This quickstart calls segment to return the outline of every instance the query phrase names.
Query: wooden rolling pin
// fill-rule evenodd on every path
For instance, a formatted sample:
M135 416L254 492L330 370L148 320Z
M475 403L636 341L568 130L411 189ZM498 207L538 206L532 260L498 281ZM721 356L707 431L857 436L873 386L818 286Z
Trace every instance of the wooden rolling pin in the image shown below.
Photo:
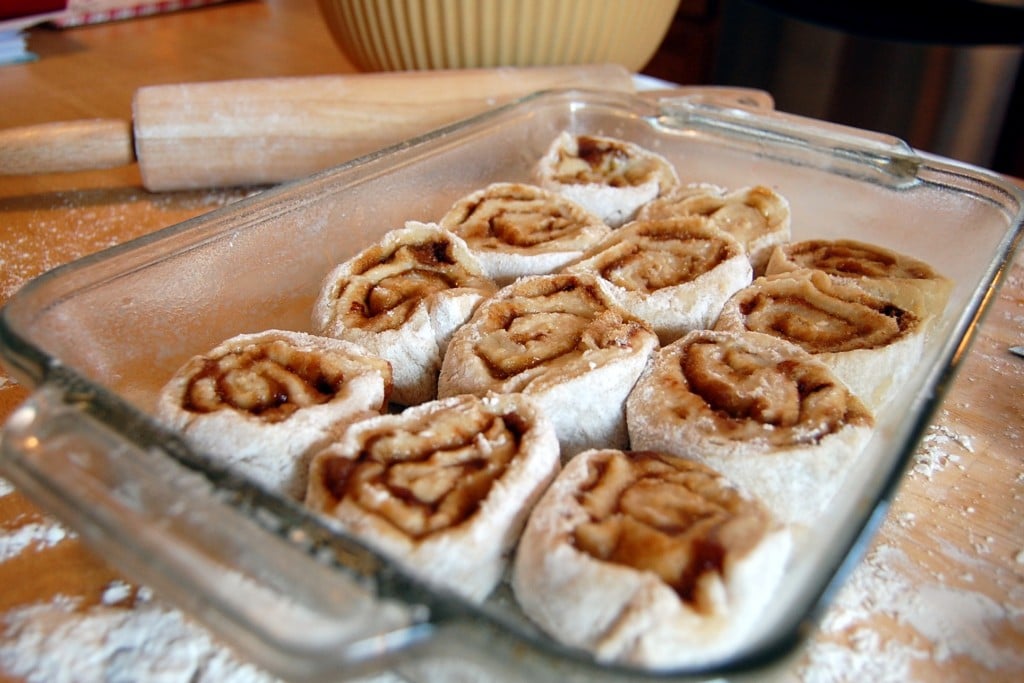
M138 162L144 186L153 191L268 184L304 176L539 90L572 87L633 92L632 74L618 65L579 65L571 66L395 72L351 75L277 78L150 86L139 89L133 99L132 122L105 119L43 124L0 131L0 174L13 175L75 171L114 167Z

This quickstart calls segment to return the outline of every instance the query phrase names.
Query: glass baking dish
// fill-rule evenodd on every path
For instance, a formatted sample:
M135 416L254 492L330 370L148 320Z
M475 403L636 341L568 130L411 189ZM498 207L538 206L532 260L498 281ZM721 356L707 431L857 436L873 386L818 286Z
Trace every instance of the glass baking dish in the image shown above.
M466 680L578 681L763 677L793 656L879 524L900 478L956 369L1017 245L1024 215L1022 192L990 172L917 152L896 139L733 103L717 104L702 97L649 97L581 91L545 92L302 180L272 188L227 207L49 272L22 288L1 313L0 334L4 364L35 392L9 419L2 437L2 474L65 522L120 568L195 616L249 658L289 681L340 680L391 668L412 680L461 676ZM674 162L684 182L708 182L731 188L764 183L784 195L792 205L792 239L850 237L882 245L923 259L956 282L949 303L910 379L879 420L875 434L828 513L797 547L784 583L751 639L734 656L696 668L656 673L597 662L587 654L560 646L527 622L504 587L479 606L434 589L287 500L273 496L191 450L149 418L159 389L185 360L236 334L274 328L309 330L311 306L328 269L408 220L435 220L458 198L495 180L530 181L534 163L561 130L616 136L649 147Z

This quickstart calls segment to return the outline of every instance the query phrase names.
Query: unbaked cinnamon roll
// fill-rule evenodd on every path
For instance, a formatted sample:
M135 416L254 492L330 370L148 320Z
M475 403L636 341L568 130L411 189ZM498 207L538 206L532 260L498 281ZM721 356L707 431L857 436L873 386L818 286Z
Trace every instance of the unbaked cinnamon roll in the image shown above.
M872 434L874 418L859 398L822 362L794 344L763 333L698 330L659 350L627 399L627 418L631 448L662 451L704 462L761 499L782 522L809 525L820 515L842 483L842 479Z
M690 216L679 218L636 220L620 228L565 269L569 272L592 273L602 280L617 303L650 325L658 335L662 344L670 343L689 330L705 328L714 324L725 302L737 291L751 282L752 272L745 251L733 237L709 224L703 217Z
M185 363L160 391L156 408L157 419L179 432L196 450L211 455L269 489L298 499L304 494L309 451L329 441L346 423L382 412L387 406L391 388L391 367L385 361L348 342L289 331L273 330L235 336Z
M581 205L613 227L618 227L632 218L640 207L678 185L679 181L675 169L668 160L652 151L627 141L605 136L581 135L576 136L564 132L555 139L539 162L536 171L537 182L543 187L558 192Z
M746 251L756 275L762 274L773 249L778 245L786 243L790 238L791 213L788 200L768 187L758 185L730 191L714 185L699 184L681 186L664 196L653 200L640 209L637 218L644 219L694 215L707 217L710 223L735 237Z
M593 276L579 273L526 277L504 288L482 304L467 323L454 334L443 361L438 384L438 396L520 392L531 395L554 421L564 458L595 445L626 444L624 401L658 342L654 332L615 303Z
M804 269L821 270L832 276L852 280L861 286L890 300L900 307L912 310L922 318L933 319L940 316L944 310L953 284L951 280L938 273L928 264L920 260L877 245L848 239L825 240L815 239L780 245L775 248L767 265L766 275Z
M557 193L532 185L517 183L494 183L457 201L439 222L442 227L461 237L480 262L486 275L502 286L522 276L552 273L581 255L588 248L610 233L611 229L600 219L579 205Z
M499 582L530 509L560 468L557 439L550 421L528 398L518 393L480 398L465 395L427 403L393 414L364 420L350 426L337 441L313 456L305 505L338 521L346 530L426 579L476 601L483 600Z
M725 305L715 327L721 330L762 332L795 343L824 362L873 412L877 412L900 388L921 356L924 342L924 325L918 315L849 281L836 279L819 270L798 270L759 278L731 298Z
M780 580L791 546L789 532L775 522L764 507L721 475L700 463L659 453L604 449L587 451L570 460L532 512L519 544L512 575L514 593L525 614L560 642L589 650L600 660L656 668L667 668L711 662L734 651L753 629Z
M438 369L453 331L467 320L480 301L496 290L496 285L485 276L479 263L460 238L434 224L410 222L405 227L387 233L381 241L334 268L325 278L313 311L313 326L318 333L354 342L392 363L394 377L393 401L406 406L435 398Z

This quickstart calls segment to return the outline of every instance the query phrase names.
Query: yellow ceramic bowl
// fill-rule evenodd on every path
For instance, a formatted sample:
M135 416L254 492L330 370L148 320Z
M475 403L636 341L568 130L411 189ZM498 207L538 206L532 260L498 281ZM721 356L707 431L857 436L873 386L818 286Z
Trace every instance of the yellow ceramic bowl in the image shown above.
M318 0L322 14L336 42L355 66L364 71L407 70L600 63L617 63L638 72L651 58L667 33L680 0Z

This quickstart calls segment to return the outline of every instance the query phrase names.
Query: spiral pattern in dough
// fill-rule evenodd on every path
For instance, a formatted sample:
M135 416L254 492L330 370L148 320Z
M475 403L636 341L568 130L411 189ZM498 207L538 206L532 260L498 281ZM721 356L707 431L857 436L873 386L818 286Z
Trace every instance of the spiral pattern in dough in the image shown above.
M460 236L474 251L522 251L581 250L591 245L610 231L604 223L581 207L558 194L536 186L517 183L495 183L458 201L440 221L441 226Z
M273 423L283 421L300 409L326 403L338 395L352 374L366 372L367 358L356 359L340 354L318 349L303 349L278 338L239 346L216 356L201 357L194 360L184 395L183 409L195 413L208 413L227 408L257 416L264 422ZM390 374L384 363L379 361L383 373Z
M587 270L593 270L606 280L628 291L649 293L693 281L727 261L741 254L738 244L724 233L698 218L677 218L633 222L615 232L584 257L583 263ZM576 265L571 270L580 270Z
M330 509L345 500L387 520L412 538L419 538L457 526L471 516L517 454L525 427L525 420L514 413L493 414L482 409L477 401L466 399L459 404L410 420L394 419L360 433L358 451L351 457L321 455L315 465L321 508Z
M402 327L426 298L435 294L458 288L474 288L490 292L495 288L481 273L472 271L460 260L450 236L443 232L435 232L427 237L416 240L411 239L393 246L376 245L363 253L352 263L349 278L338 285L333 304L334 313L341 326L375 332Z
M652 335L641 323L627 318L603 293L593 278L583 276L559 275L523 280L508 291L506 296L487 302L473 322L479 337L474 349L487 366L493 379L500 382L513 381L507 387L520 389L540 372L583 372L604 357L625 353L641 344L640 338Z
M690 334L674 346L663 351L670 359L658 364L647 381L652 383L658 396L645 406L637 406L637 410L649 412L654 420L661 411L682 422L692 420L702 431L720 441L755 442L767 448L785 448L800 444L814 444L850 425L871 427L874 419L863 404L825 365L797 347L763 334L699 331Z
M737 327L766 333L795 343L811 353L834 353L884 347L920 330L919 318L912 312L901 308L892 302L874 295L859 287L837 282L821 271L806 270L759 278L749 287L737 293L728 303L718 327L722 328L725 320L738 315L740 323Z
M625 452L606 450L593 455L588 462L590 476L580 485L576 498L589 517L573 529L573 542L578 549L600 560L654 573L698 612L712 612L714 599L700 589L707 573L721 575L728 555L743 555L764 538L770 518L760 505L723 481L722 476L697 462L653 452Z

